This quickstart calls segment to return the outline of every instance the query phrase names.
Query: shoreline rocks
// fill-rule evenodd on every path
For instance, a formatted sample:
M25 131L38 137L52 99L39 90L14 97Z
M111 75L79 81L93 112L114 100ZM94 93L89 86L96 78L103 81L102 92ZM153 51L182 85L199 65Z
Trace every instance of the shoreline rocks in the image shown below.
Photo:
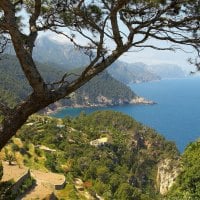
M52 107L54 108L49 108L49 107L42 113L49 115L57 112L65 108L81 108L98 107L102 107L113 106L124 105L133 104L140 105L138 104L148 105L152 105L157 104L157 103L151 100L148 100L143 97L141 97L137 96L137 97L133 99L130 101L120 101L117 103L116 104L112 102L96 103L87 103L80 105L82 104L73 104L69 106L63 106L60 104L54 104L56 105Z
M144 104L153 105L157 103L151 100L148 100L142 97L139 97L139 96L135 98L130 102L133 104Z

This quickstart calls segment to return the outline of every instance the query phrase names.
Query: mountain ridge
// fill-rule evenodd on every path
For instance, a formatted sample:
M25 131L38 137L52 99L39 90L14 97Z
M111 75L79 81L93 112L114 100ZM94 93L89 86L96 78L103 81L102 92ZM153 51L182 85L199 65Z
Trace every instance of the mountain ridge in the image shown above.
M84 53L84 49L81 50L74 46L70 43L63 42L59 42L55 40L50 36L47 37L41 36L36 40L35 46L33 52L33 58L37 61L49 65L54 65L58 67L62 70L73 70L81 67L87 66L90 61L89 57ZM107 70L112 77L126 84L135 83L145 82L163 79L164 78L180 78L185 77L185 73L180 66L171 64L166 64L150 65L140 62L132 63L128 63L118 60L110 66ZM13 49L10 46L10 52L14 53Z
M90 81L76 91L68 98L60 101L60 106L67 106L80 105L84 106L99 105L111 105L126 104L131 102L137 95L127 86L111 77L107 72L104 72L99 75L95 77ZM15 56L6 54L1 57L0 68L0 88L1 100L5 101L8 100L10 104L14 105L15 103L20 101L27 97L27 95L31 92L31 88L28 83L21 69L18 61ZM40 72L44 78L47 83L54 81L59 80L66 71L60 68L50 66L46 64L36 63ZM80 69L76 69L79 70L75 73L81 73ZM54 106L50 106L50 108L55 108L55 104Z
M164 78L177 78L184 77L185 73L180 66L171 64L165 64L151 65L145 64L141 62L132 63L128 63L118 60L110 66L107 70L111 76L120 81L126 84L135 83L145 82L163 79ZM64 69L73 69L85 66L89 63L89 58L85 53L84 55L84 50L80 50L75 47L69 43L60 43L50 37L41 37L36 41L36 45L34 51L34 58L39 61L43 63L51 63L55 62L59 66Z

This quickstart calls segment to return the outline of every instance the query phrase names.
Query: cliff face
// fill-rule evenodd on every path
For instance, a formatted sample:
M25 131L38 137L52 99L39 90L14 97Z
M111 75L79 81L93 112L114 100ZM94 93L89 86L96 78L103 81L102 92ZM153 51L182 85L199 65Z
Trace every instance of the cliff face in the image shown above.
M156 182L157 180L158 189L160 193L160 194L165 195L169 190L171 188L175 181L177 176L179 175L181 170L179 161L170 159L167 158L167 159L162 160L158 165L157 175Z
M148 100L142 97L136 97L130 102L133 104L150 104L151 105L156 104L154 101Z
M133 83L137 83L146 82L154 80L160 80L160 77L146 69L146 65L143 63L127 63L119 61L117 61L108 68L108 71L111 76L122 82L126 84Z
M198 140L189 144L181 156L181 172L176 181L176 182L173 187L167 195L167 196L166 200L172 199L189 200L189 199L194 200L199 200L200 198L200 175L199 171L200 161L200 139L198 139Z
M86 95L84 96L82 96L81 102L79 101L77 101L76 97L67 102L61 103L60 101L53 104L52 104L45 109L44 112L48 114L57 111L58 109L62 109L62 107L73 107L77 108L94 107L99 107L114 106L130 104L137 104L152 105L157 104L153 101L144 99L143 97L135 97L131 99L123 97L124 98L120 98L112 99L102 95L97 96L92 102L90 98L90 97Z
M133 101L129 99L124 97L125 98L119 98L113 99L115 98L109 98L106 96L101 95L94 97L92 101L91 102L91 98L88 95L82 96L81 102L76 99L73 100L69 106L80 107L94 107L99 106L97 107L106 106L120 105L125 104L130 104L131 101Z
M144 163L140 166L143 170L139 173L144 174L150 174L152 172L148 171L148 172L144 170L144 164L148 159L148 163L154 162L154 164L156 164L151 166L152 170L154 167L155 171L155 175L153 172L152 174L153 180L156 186L156 191L160 193L162 195L166 195L171 188L175 182L178 175L180 174L181 170L180 158L179 153L175 155L172 151L171 154L169 149L173 149L172 146L167 150L166 146L170 145L163 145L163 142L161 138L157 137L156 138L154 134L149 133L149 129L146 127L144 127L140 130L135 132L132 136L131 141L130 139L131 148L130 150L137 152L139 152L140 158L139 162ZM149 158L144 159L147 154Z

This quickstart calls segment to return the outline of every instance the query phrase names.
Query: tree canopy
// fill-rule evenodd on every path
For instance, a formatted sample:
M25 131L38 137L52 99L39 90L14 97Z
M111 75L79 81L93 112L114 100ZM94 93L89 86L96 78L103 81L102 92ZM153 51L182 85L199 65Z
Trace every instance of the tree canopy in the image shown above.
M3 53L6 48L7 44L11 42L22 69L32 89L32 93L25 99L16 106L11 108L7 106L5 101L0 103L0 111L4 117L1 123L0 130L0 147L1 149L23 124L30 115L44 108L50 104L68 95L83 85L96 75L105 69L117 59L125 52L134 47L134 50L141 50L144 48L151 48L159 50L175 50L181 48L182 45L191 46L199 57L200 37L199 39L200 4L199 0L98 0L94 1L60 0L0 0L0 53ZM77 48L84 52L90 58L90 62L76 78L71 78L72 74L66 72L57 82L46 83L39 71L37 65L33 59L32 54L38 34L46 31L50 31L66 37ZM164 47L151 42L155 40L162 42L167 40L169 46ZM199 67L198 60L196 60L197 67ZM85 42L79 43L80 40Z

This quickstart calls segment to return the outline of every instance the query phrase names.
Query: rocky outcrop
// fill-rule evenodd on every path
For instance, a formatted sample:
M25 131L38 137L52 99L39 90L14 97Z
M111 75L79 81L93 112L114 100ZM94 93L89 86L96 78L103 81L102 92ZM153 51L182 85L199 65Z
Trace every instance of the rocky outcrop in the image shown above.
M94 102L91 102L90 98L87 96L84 97L84 101L82 103L79 107L90 107L88 106L95 107L110 106L117 105L130 104L132 101L132 99L124 98L119 98L117 99L113 98L109 98L105 96L101 95L98 95L100 96L97 96ZM73 104L70 106L78 105L78 104L71 103ZM76 106L74 106L76 107L78 107Z
M153 104L157 104L154 101L148 100L142 97L136 96L135 98L131 99L124 98L114 99L110 99L102 95L99 95L97 98L95 103L90 103L89 101L89 97L85 98L85 102L83 103L83 107L84 105L87 106L94 106L92 105L99 106L109 106L116 105L133 104L148 104L152 105Z
M92 146L99 147L97 146L102 146L108 143L109 143L109 141L108 137L104 137L94 140L90 141L90 145Z
M157 177L156 179L158 188L160 193L160 194L165 195L167 193L174 183L176 178L179 174L181 170L179 161L167 158L168 159L163 160L158 164Z
M125 98L121 98L116 100L110 99L104 96L98 96L97 99L98 100L94 103L89 102L89 100L86 96L85 99L85 100L82 104L74 103L73 103L69 105L64 106L60 104L53 104L48 107L42 111L42 113L49 114L56 112L61 109L67 107L81 108L92 107L98 107L115 106L119 105L136 104L141 104L152 105L156 104L156 102L149 100L146 99L142 97L138 97L138 96L130 100L129 100Z
M137 97L133 99L130 103L135 104L150 104L151 105L156 104L154 101L148 100L142 97Z
M107 98L107 97L100 95L98 96L97 97L97 102L100 104L112 104L112 100Z

